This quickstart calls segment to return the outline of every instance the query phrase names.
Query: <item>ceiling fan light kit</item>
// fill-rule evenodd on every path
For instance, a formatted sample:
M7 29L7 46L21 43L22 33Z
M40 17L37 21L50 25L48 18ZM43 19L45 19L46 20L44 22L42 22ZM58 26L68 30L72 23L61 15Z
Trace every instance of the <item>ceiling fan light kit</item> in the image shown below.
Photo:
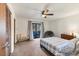
M43 18L46 18L46 15L42 15Z

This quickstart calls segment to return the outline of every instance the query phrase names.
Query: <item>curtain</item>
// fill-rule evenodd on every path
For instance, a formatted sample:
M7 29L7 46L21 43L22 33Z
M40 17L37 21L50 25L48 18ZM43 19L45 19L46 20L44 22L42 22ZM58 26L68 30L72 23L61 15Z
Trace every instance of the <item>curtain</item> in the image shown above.
M44 22L42 22L42 37L44 37Z
M27 33L28 31L28 37L30 41L31 38L31 21L28 21L28 28Z

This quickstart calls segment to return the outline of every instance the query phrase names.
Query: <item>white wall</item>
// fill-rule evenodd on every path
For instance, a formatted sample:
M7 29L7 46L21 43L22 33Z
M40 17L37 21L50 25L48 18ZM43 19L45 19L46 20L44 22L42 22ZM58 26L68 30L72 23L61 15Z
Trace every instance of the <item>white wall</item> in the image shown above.
M50 20L49 26L52 31L54 31L55 35L56 36L60 36L61 33L65 33L69 34L74 33L79 33L79 14L78 14L76 15L75 15L63 18L51 21Z
M44 22L44 32L47 31L49 31L51 29L50 25L50 21L46 20L42 21Z
M22 33L26 35L27 38L27 34L28 24L28 19L20 17L18 17L15 22L16 26L15 24L15 38L16 36L15 42L17 42L17 34L22 34Z

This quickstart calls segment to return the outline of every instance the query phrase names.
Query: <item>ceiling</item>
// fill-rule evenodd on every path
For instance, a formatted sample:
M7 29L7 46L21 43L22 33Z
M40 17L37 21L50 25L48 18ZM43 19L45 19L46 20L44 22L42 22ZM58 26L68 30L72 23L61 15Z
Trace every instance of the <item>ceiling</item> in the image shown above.
M79 4L77 3L48 3L50 4L46 3L10 3L12 7L14 10L16 16L21 17L32 19L39 19L37 20L42 19L44 19L41 14L42 13L40 12L46 8L50 9L49 10L49 13L53 13L55 15L51 16L47 16L46 20L47 19L52 20L59 19L60 18L69 16L74 15L79 13Z

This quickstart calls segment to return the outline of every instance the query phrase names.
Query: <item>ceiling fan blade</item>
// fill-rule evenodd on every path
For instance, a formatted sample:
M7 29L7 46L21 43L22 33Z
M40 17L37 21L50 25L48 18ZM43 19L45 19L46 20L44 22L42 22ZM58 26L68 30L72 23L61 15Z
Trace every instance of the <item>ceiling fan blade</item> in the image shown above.
M47 15L55 15L53 14L44 14Z
M43 9L42 14L43 15L45 11Z

